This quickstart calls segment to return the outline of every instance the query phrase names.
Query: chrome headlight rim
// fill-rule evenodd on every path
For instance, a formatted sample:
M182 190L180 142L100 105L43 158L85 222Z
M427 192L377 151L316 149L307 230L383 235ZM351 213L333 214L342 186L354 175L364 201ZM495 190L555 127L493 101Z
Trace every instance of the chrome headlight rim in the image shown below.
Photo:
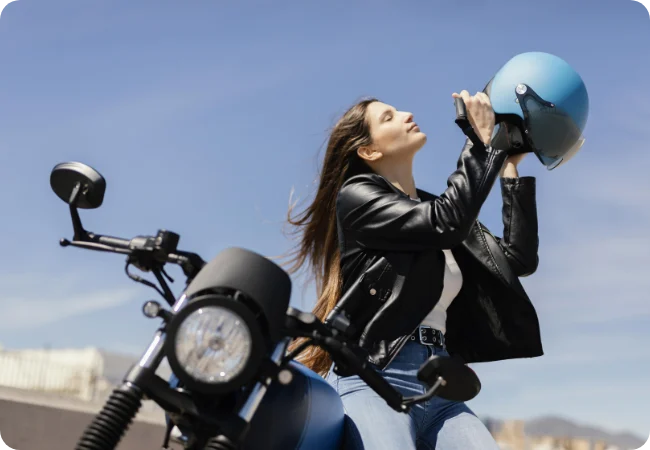
M165 353L172 371L185 386L193 391L209 394L221 394L231 392L239 387L248 383L254 376L259 369L263 359L265 345L262 333L252 312L245 305L231 297L212 293L208 293L189 300L187 305L174 315L167 327L167 336L165 340ZM229 310L240 317L247 327L251 336L251 351L244 367L240 373L227 382L213 383L207 383L196 379L186 372L177 357L175 346L176 338L180 327L188 316L198 310L206 307L221 307Z

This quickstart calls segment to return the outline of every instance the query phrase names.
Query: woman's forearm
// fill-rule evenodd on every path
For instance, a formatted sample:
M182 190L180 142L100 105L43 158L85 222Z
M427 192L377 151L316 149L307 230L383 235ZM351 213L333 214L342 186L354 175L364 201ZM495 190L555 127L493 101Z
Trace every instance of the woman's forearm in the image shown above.
M499 175L503 178L518 178L519 176L517 169L517 165L509 161L507 161L504 165Z

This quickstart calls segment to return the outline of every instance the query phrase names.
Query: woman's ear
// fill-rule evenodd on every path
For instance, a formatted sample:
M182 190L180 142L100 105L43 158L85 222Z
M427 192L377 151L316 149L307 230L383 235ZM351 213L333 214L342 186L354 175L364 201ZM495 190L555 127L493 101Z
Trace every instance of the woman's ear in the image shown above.
M383 155L382 153L376 150L369 146L361 146L357 151L358 156L363 160L372 162L380 159Z

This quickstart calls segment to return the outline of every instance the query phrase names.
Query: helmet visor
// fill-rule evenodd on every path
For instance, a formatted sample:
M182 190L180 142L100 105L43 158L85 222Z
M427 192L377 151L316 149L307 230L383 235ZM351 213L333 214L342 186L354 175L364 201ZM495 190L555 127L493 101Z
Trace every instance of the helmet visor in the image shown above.
M529 86L519 85L517 89L517 97L524 115L525 135L529 145L542 163L550 170L555 168L575 155L585 142L581 131L570 116L555 105L540 98Z

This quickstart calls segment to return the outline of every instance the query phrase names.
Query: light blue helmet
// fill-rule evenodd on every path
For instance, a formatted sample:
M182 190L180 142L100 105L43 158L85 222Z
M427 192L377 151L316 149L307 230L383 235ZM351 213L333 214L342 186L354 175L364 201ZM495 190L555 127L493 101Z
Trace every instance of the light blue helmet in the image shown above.
M579 74L564 60L551 54L540 52L526 52L518 55L509 60L493 77L484 90L490 98L498 122L503 121L516 125L523 133L524 143L550 171L565 163L577 153L584 143L583 133L589 113L589 100L585 85Z

